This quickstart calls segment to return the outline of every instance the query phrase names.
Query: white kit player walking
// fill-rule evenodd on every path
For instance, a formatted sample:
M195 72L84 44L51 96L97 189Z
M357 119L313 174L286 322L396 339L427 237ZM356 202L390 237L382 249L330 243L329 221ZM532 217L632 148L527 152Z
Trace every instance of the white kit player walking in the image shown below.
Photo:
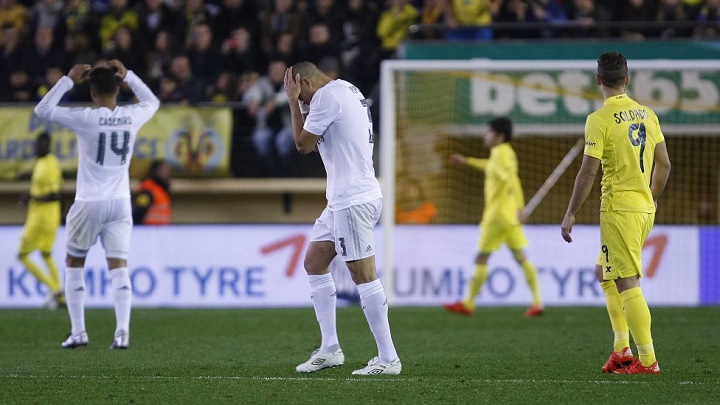
M84 269L86 254L99 238L104 249L110 275L116 319L116 328L111 349L128 349L132 290L127 264L132 224L129 178L128 171L137 132L158 110L160 102L141 79L117 60L112 60L105 65L91 69L90 65L76 65L47 93L34 110L38 117L66 126L77 134L79 158L75 200L67 216L65 293L71 324L71 334L62 344L63 349L87 346L89 341L84 318L84 296L85 286ZM57 106L61 98L74 85L89 80L92 99L98 108L70 108ZM118 87L123 80L131 89L140 102L125 106L117 106Z
M299 62L286 71L284 83L291 110L293 135L298 152L306 154L316 150L320 153L327 175L327 206L314 224L311 241L307 250L304 264L310 284L311 296L322 338L321 345L307 361L297 366L297 372L307 373L344 365L344 354L340 347L336 329L336 288L328 266L337 254L345 262L358 289L363 310L378 347L378 356L370 360L366 367L353 371L354 375L400 374L402 366L391 337L386 294L376 272L374 230L382 209L382 193L373 168L373 129L368 103L357 87L343 80L333 80L309 62Z

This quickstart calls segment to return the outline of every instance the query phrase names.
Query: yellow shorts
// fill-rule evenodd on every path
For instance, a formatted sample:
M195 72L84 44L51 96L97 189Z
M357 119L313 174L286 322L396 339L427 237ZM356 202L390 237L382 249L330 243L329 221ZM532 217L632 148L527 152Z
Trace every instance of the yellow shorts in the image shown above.
M28 254L36 250L46 253L51 252L56 238L57 231L59 224L48 223L39 221L28 221L25 226L22 235L19 250L19 254Z
M651 213L604 211L600 213L601 249L597 264L603 267L603 280L610 280L635 276L642 277L641 253L645 240L653 225L655 214Z
M519 223L510 225L498 223L481 223L480 226L479 252L484 253L490 253L500 248L501 244L504 243L512 250L518 250L523 249L527 246L528 242L522 230L522 225Z

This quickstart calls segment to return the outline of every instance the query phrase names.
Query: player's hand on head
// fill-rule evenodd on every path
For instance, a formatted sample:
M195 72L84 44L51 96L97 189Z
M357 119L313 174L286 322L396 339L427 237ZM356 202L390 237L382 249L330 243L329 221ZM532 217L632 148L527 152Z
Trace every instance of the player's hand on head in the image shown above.
M572 228L575 222L575 215L566 214L561 225L561 234L563 238L566 242L570 243L572 242L571 231L572 233Z
M465 164L466 160L466 157L461 154L455 153L450 155L449 159L449 163L452 164L457 165L461 165Z
M78 84L83 82L88 79L90 70L92 69L91 65L87 64L75 64L70 70L67 75L71 79L72 79L74 84Z
M294 102L299 99L300 91L300 78L299 74L293 76L292 66L286 70L284 81L284 88L290 102Z
M107 66L114 69L116 71L116 75L121 79L124 80L127 74L127 69L122 62L117 59L114 59L107 62Z

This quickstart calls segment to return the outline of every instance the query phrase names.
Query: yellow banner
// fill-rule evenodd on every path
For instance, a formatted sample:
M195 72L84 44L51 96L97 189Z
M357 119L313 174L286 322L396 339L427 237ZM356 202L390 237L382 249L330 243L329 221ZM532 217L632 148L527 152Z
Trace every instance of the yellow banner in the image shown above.
M232 113L230 108L169 106L161 108L150 121L142 127L136 138L130 171L131 177L143 177L151 162L156 159L164 159L173 166L173 175L185 177L202 176L225 176L229 174L229 158L232 128ZM32 107L0 107L0 179L7 180L15 179L31 170L34 159L34 139L42 131L48 130L52 137L51 151L57 156L64 173L75 173L77 169L77 143L75 134L67 128L42 120L34 115Z

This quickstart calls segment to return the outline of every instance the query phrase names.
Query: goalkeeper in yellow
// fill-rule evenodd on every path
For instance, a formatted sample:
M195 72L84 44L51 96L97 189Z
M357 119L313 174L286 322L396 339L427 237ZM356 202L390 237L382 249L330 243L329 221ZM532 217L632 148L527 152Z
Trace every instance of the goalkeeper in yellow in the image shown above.
M614 335L614 349L601 371L625 374L659 374L651 333L651 314L638 282L642 276L641 253L644 242L653 225L658 198L664 190L669 176L671 164L657 116L651 109L632 100L625 92L629 79L626 59L618 52L606 52L598 60L596 80L605 100L603 106L588 116L585 127L585 149L582 164L577 175L571 199L561 226L561 234L565 241L572 242L571 233L576 214L590 192L598 169L602 165L600 220L601 248L595 271L606 297L606 304ZM631 333L640 358L634 358L629 343Z
M21 203L28 203L28 212L20 243L18 257L28 271L49 288L50 293L44 306L56 308L58 304L64 305L64 299L59 279L58 269L52 257L52 250L61 218L61 211L60 194L62 179L62 173L57 158L50 151L50 136L44 132L36 137L35 148L36 160L34 164L31 180L30 193L22 198ZM47 268L47 273L40 269L37 264L30 260L29 254L38 249Z
M470 316L476 308L476 298L488 276L488 260L492 252L496 251L504 242L510 249L515 259L523 269L527 283L532 292L533 302L524 315L530 317L541 315L544 310L539 290L537 271L533 264L527 257L525 250L528 242L522 230L520 213L524 205L523 191L519 177L517 157L511 145L513 128L511 120L506 117L498 117L488 123L488 129L484 135L484 143L491 150L489 159L474 158L456 154L450 155L450 163L470 166L471 168L485 172L485 183L484 187L485 203L480 229L479 248L475 261L475 273L465 297L462 301L444 305L445 310Z

